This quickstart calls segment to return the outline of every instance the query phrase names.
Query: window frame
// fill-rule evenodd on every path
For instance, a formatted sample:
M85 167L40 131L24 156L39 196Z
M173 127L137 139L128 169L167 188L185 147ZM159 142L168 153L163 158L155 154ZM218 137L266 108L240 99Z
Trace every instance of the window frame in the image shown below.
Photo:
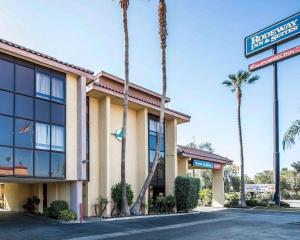
M1 91L13 94L13 114L9 115L0 113L0 116L11 117L13 122L13 142L12 146L4 145L0 145L2 147L9 147L13 149L13 175L0 175L2 177L26 178L45 179L55 179L66 180L66 152L67 148L66 143L67 130L66 121L66 74L64 73L49 69L36 64L19 59L15 57L10 56L0 52L0 58L2 61L6 61L13 64L13 90L7 90L1 88ZM33 144L32 148L27 148L19 147L15 146L15 123L16 119L24 120L28 120L33 122ZM16 92L16 65L33 69L34 78L33 83L34 84L33 89L34 89L33 96L24 93ZM33 150L33 171L32 175L28 176L16 175L15 172L16 149ZM46 124L50 125L50 150L36 149L36 140L35 125L37 122ZM19 95L27 97L31 97L33 100L33 117L32 119L21 117L16 116L16 95ZM50 99L41 98L36 95L36 72L50 75ZM35 171L35 164L36 160L35 156L36 151L44 151L48 152L49 156L49 176L45 177L41 176L36 176ZM63 127L64 135L63 144L64 142L64 151L59 151L51 150L51 129L52 125ZM52 177L50 173L51 169L51 164L52 160L51 157L52 153L59 153L64 155L64 177ZM64 101L62 102L52 100L52 77L55 77L63 81L63 89ZM44 101L49 104L49 121L42 121L36 119L36 100ZM57 104L64 106L64 124L57 124L52 122L52 111L51 107L52 103Z

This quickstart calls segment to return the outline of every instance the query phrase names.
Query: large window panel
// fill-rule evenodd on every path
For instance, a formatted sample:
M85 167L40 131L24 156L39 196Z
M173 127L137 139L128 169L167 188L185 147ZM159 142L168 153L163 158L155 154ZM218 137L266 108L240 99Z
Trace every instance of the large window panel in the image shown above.
M53 125L51 127L51 150L58 151L64 151L64 127Z
M9 92L3 91L0 90L0 114L13 115L14 98L13 94Z
M49 101L39 100L41 99L36 99L35 104L35 118L37 121L50 122L50 103Z
M57 124L64 125L65 123L65 106L61 104L52 103L51 110L51 117L52 123Z
M15 119L15 146L17 147L28 148L32 149L33 147L33 122L28 120L20 119Z
M65 175L65 155L61 153L51 153L51 177L63 178Z
M0 115L0 145L12 146L13 144L13 118L5 116Z
M50 153L47 151L36 151L35 154L35 176L40 177L49 177L49 173L50 157Z
M8 147L0 147L0 175L13 175L13 149Z
M33 119L33 98L20 95L17 95L16 93L15 100L15 114L17 117Z
M32 176L33 174L33 151L31 150L21 149L17 149L16 147L15 152L15 165L14 167L15 175L20 176Z
M65 95L64 97L65 80L56 77L52 77L52 100L55 101L62 103L64 103Z
M50 76L46 74L39 72L37 72L36 75L36 96L42 98L46 99L50 99Z
M14 64L10 62L0 59L0 89L8 90L13 91L14 89Z
M50 125L48 124L40 123L36 123L36 133L35 131L36 137L36 148L39 149L49 150L50 148Z
M21 93L27 95L33 96L34 94L34 85L35 87L34 80L34 70L30 68L16 64L16 92Z

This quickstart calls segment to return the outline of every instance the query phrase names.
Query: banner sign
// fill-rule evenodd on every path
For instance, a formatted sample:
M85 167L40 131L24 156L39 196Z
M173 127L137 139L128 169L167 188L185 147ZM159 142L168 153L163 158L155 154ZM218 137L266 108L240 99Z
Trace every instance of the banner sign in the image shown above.
M275 184L245 184L245 191L246 193L250 192L257 193L270 192L274 192L275 190Z
M221 164L213 163L201 160L195 159L193 159L192 162L192 166L201 168L214 169L221 169Z
M248 66L248 70L250 71L254 71L259 69L270 65L274 63L274 62L278 62L300 54L300 45L293 48L289 49L285 51L274 55L264 59L251 64Z
M300 12L279 22L274 24L271 26L264 29L245 38L245 56L248 57L252 56L270 48L275 45L280 44L297 37L300 36Z

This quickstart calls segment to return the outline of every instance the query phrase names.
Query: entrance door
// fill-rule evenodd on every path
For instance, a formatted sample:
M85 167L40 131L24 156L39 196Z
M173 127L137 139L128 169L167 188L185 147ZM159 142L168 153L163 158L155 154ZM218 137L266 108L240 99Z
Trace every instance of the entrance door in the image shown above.
M47 208L47 184L43 184L43 209Z
M0 209L5 209L4 202L4 184L0 184Z

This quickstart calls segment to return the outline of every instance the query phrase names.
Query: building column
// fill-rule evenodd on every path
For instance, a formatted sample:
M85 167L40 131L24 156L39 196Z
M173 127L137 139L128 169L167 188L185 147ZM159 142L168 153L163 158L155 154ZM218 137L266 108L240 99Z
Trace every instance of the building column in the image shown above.
M86 180L86 162L83 160L87 160L86 157L86 77L81 76L78 78L77 89L77 104L78 108L77 115L77 179L80 180Z
M166 195L174 195L175 178L177 177L177 120L175 119L169 119L171 120L166 120L165 125L166 123L165 144L166 144L165 149L165 158L166 190Z
M73 181L75 182L71 182L70 187L70 209L76 213L79 220L80 216L80 207L82 204L82 181Z
M137 192L135 198L136 200L136 198L143 186L145 180L148 174L148 112L146 108L137 112L137 157L138 161L137 164ZM148 189L145 193L143 201L146 205L145 206L149 205L148 204ZM142 209L145 215L148 213L148 208L147 207L144 209Z
M180 157L177 159L178 167L178 176L187 176L188 174L188 162L190 158L186 157Z
M101 196L107 198L109 201L106 211L103 215L110 216L111 214L111 151L110 147L111 139L111 100L109 96L104 97L104 98L99 100L99 133L98 131L99 137L99 179L100 187L99 191Z
M224 207L224 174L223 165L221 165L221 169L213 169L212 172L212 207L216 207L216 208L220 207Z

